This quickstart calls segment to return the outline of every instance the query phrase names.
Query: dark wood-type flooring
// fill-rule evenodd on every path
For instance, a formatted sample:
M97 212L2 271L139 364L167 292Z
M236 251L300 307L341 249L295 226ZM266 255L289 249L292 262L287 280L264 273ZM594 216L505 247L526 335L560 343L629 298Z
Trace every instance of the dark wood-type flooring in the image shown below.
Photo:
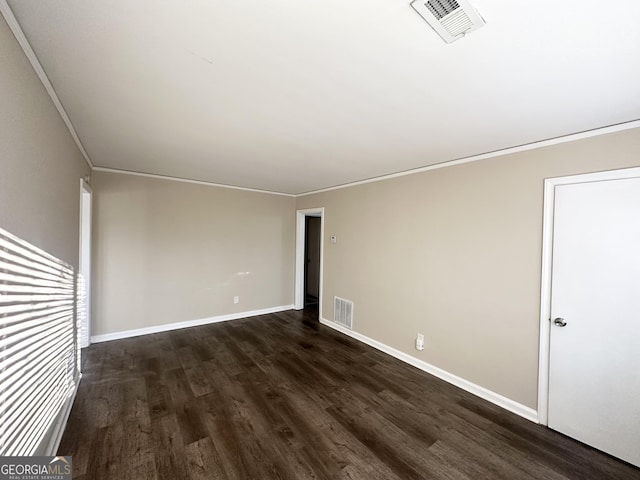
M371 480L446 479L564 480L569 479L640 479L640 470L519 417L317 323L294 311L92 345L85 354L83 380L58 454L73 455L74 479L196 480L211 479L363 479Z

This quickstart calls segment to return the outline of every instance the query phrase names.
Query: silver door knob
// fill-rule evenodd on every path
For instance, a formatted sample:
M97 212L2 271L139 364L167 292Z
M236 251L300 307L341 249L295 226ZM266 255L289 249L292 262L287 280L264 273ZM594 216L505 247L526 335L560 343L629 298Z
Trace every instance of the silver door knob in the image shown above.
M567 323L563 318L558 317L553 320L554 325L555 325L559 327L564 327L568 324Z

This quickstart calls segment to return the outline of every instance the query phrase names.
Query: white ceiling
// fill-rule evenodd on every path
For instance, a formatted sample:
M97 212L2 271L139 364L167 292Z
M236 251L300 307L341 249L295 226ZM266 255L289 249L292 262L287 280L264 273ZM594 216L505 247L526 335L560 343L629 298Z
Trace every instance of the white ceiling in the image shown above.
M640 119L640 1L622 0L609 4L593 0L475 0L488 25L447 46L410 7L410 0L134 0L7 0L56 91L94 165L296 194L615 124Z

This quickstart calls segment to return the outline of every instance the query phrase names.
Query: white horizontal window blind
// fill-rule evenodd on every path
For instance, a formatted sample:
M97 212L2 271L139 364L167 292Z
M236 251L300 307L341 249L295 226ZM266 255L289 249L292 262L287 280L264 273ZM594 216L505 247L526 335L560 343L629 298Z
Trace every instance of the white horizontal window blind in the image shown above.
M79 355L75 309L74 271L72 267L41 250L0 229L0 455L23 456L36 454L66 402L74 392L79 376Z

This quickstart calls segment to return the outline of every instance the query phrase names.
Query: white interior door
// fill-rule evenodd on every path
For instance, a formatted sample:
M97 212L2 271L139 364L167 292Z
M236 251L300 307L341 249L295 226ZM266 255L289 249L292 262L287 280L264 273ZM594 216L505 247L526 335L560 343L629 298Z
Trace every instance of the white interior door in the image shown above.
M640 177L556 186L554 214L548 421L550 427L640 467Z

